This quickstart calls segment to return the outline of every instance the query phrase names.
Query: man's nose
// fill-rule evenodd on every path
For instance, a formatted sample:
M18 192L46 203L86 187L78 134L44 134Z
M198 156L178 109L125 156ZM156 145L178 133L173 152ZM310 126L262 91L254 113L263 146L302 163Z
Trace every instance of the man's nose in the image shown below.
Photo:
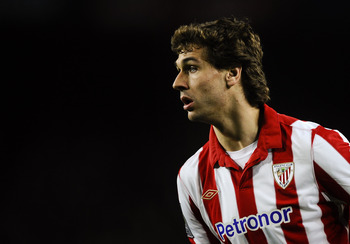
M173 87L173 89L181 91L183 90L187 90L189 88L188 86L188 82L186 76L181 72L180 72L175 79L175 80L172 87Z

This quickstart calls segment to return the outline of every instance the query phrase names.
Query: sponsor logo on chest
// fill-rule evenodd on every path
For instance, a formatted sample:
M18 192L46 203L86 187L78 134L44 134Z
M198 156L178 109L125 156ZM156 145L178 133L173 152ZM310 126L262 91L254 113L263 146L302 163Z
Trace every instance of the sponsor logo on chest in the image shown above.
M289 223L291 220L289 215L293 212L292 208L293 207L289 206L281 209L275 209L268 213L259 213L255 215L250 215L250 216L237 219L238 218L233 218L232 222L228 223L224 223L220 222L215 224L216 230L221 240L225 242L225 235L228 237L233 237L236 235L241 235L247 233L247 230L254 231L273 225L279 225L283 223Z

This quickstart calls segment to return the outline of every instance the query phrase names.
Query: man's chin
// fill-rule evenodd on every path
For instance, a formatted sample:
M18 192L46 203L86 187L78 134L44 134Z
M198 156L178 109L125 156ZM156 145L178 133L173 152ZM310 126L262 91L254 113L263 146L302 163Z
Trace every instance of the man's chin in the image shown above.
M195 112L193 111L187 111L188 113L188 119L193 122L196 122L197 121L197 117Z
M197 113L194 111L188 111L188 119L192 122L203 122L203 120L202 116L201 116Z
M198 113L198 109L197 111L192 110L194 111L188 111L188 119L192 122L198 122L208 124L212 124L212 114Z

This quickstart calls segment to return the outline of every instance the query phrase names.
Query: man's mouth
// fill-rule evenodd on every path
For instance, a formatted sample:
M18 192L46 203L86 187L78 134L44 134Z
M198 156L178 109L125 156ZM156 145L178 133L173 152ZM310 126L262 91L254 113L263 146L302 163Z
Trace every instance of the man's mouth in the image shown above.
M192 109L193 103L194 101L189 97L184 95L182 96L181 96L180 100L181 98L181 100L184 104L183 109L189 111L193 110Z

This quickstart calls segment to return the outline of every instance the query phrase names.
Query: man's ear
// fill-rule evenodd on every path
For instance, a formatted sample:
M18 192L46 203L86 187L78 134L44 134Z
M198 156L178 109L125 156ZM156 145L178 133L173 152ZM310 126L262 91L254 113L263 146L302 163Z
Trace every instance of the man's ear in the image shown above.
M236 84L240 81L241 77L241 75L242 67L236 67L229 70L228 71L225 78L226 78L226 83L228 87L234 86Z

